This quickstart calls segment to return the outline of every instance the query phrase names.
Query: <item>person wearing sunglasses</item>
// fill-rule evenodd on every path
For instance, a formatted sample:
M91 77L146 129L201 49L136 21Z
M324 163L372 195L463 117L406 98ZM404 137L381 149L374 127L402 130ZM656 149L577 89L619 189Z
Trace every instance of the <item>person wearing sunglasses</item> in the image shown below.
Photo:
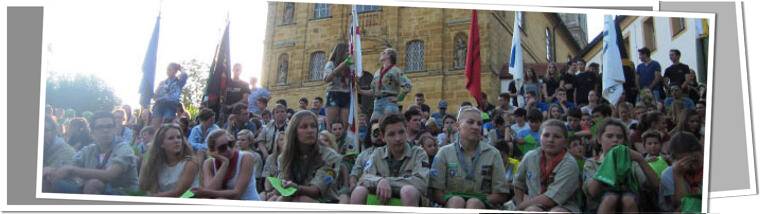
M92 117L92 133L95 143L84 147L74 156L74 164L65 166L58 168L45 179L54 182L57 192L94 194L124 195L137 189L138 180L137 173L136 158L133 151L128 142L122 142L116 135L116 122L112 114L108 112L102 111L95 113ZM65 182L73 180L75 182Z
M317 115L308 110L303 110L294 114L288 125L285 133L286 137L286 141L284 149L278 159L279 165L279 177L283 182L283 186L287 188L294 187L298 190L291 196L279 196L278 201L307 202L324 202L329 203L338 201L338 197L337 193L339 186L337 177L340 173L341 161L342 157L333 150L318 143L318 134Z
M238 200L260 200L255 181L254 168L255 164L253 155L251 153L234 149L235 142L233 136L224 129L218 129L211 132L206 139L208 145L210 158L206 159L203 164L202 171L202 186L191 190L194 194L196 198L220 198Z
M152 141L154 146L149 147L148 155L141 170L139 181L140 190L145 192L152 196L165 197L178 197L188 190L189 188L198 186L198 174L199 164L194 158L192 149L186 138L182 135L181 128L175 124L164 124L157 131Z

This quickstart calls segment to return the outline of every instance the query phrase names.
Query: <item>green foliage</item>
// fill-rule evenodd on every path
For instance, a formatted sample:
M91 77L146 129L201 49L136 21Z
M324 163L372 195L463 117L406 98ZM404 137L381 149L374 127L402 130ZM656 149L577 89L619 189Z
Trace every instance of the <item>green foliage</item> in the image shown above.
M195 59L188 61L183 61L180 63L185 71L188 75L188 80L182 92L181 102L192 119L197 115L200 110L200 106L208 78L208 73L211 66L205 62L201 62Z
M45 102L58 108L73 109L79 112L83 112L88 111L92 112L101 111L108 111L112 110L114 106L122 104L120 98L116 97L112 88L107 85L105 81L92 74L60 74L51 73L46 82L46 98Z

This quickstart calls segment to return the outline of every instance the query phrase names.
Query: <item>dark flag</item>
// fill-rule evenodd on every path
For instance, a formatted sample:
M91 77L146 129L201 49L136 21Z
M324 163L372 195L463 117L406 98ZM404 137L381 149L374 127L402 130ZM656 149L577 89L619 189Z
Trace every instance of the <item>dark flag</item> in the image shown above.
M217 47L213 61L210 68L208 80L204 97L204 101L207 101L206 106L210 108L219 115L223 103L226 96L227 86L231 79L230 75L231 71L230 60L229 33L229 22L228 22L221 41ZM227 119L219 117L220 120Z
M140 86L139 92L141 95L140 99L140 103L143 108L147 109L150 105L151 100L154 95L154 84L156 65L158 38L159 40L160 18L160 13L156 20L153 31L146 54L144 60L142 69L143 75Z
M472 10L472 14L471 25L469 31L469 35L465 65L465 87L469 92L476 100L479 105L481 102L481 93L480 70L481 65L480 62L479 30L477 12L476 10Z

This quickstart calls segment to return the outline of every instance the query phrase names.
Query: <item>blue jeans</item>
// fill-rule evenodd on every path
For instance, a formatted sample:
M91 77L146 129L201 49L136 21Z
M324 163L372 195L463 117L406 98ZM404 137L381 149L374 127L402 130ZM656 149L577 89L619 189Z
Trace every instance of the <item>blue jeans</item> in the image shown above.
M178 102L170 101L157 101L154 105L153 117L157 117L160 118L164 121L169 121L173 120L176 116L177 111L179 104Z
M374 104L374 108L373 113L371 117L371 119L379 119L390 113L398 113L399 111L399 107L397 103L389 101L391 97L381 97L383 98L379 98L375 99Z

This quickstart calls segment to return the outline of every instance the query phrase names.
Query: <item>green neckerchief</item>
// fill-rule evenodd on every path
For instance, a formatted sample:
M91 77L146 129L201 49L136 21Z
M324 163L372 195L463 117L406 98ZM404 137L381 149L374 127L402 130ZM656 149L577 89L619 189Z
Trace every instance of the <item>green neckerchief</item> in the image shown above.
M688 195L681 198L681 201L680 206L681 204L680 211L682 213L701 213L701 195Z
M518 147L523 154L525 154L531 150L535 149L537 146L537 139L534 138L533 135L529 134L522 138L525 142L522 144L518 144Z
M281 196L285 196L286 197L294 195L297 191L297 187L289 187L287 188L283 187L283 184L281 179L274 177L267 177L267 179L275 190L279 192Z
M377 195L373 194L368 194L367 196L366 205L382 205L384 204L380 204ZM384 205L395 206L402 206L401 200L398 198L391 198L385 203L388 203Z
M667 162L662 156L658 156L657 158L652 161L649 161L648 163L651 168L655 171L658 177L659 178L664 170L668 167L668 163Z
M602 162L593 178L601 182L610 186L612 191L619 192L638 192L639 188L639 182L636 180L632 164L628 147L621 144L613 147L606 153Z

